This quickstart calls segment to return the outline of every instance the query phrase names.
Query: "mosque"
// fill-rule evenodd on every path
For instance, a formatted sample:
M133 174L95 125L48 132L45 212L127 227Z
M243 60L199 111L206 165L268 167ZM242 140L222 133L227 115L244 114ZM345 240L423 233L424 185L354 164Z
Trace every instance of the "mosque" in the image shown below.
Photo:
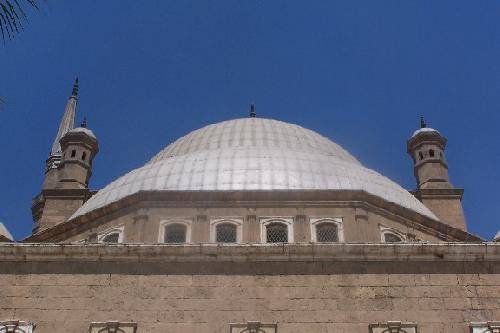
M407 141L407 152L413 162L416 188L410 191L362 164L340 145L313 131L294 124L258 117L252 105L249 117L221 122L195 130L165 147L140 168L130 171L98 191L88 188L94 160L99 151L99 141L85 121L78 127L74 127L79 88L76 80L45 166L45 177L41 189L32 202L33 234L17 243L0 223L0 332L158 332L303 333L358 332L383 333L500 333L500 244L469 234L462 206L463 189L454 187L449 180L445 136L422 121Z

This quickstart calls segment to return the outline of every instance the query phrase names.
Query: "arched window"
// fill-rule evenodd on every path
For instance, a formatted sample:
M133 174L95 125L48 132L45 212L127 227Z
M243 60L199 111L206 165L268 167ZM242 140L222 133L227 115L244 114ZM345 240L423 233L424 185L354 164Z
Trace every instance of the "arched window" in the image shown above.
M165 226L164 238L164 242L167 243L171 244L178 243L186 243L187 237L186 238L187 231L187 227L185 224L177 223L172 223Z
M424 157L423 153L421 151L418 153L419 155L420 160L422 160Z
M261 241L264 243L294 243L294 234L293 227L294 217L260 217L261 235Z
M123 239L124 226L118 226L120 227L115 227L108 229L101 233L97 236L97 241L100 243L122 243Z
M104 243L118 243L119 241L119 236L120 236L119 232L115 232L108 234L102 238L101 242Z
M430 149L429 151L429 155L431 158L435 156L435 153L433 149Z
M384 235L384 242L387 243L396 243L403 242L403 238L398 235L394 233L390 232L385 232Z
M266 226L266 242L269 243L287 243L288 241L288 227L286 224L278 222L274 222L267 225Z
M326 243L333 242L344 242L343 221L342 217L311 217L309 221L310 221L310 225L311 241L314 242Z
M231 223L221 223L216 225L216 242L219 243L236 243L237 241L237 227L235 224Z
M86 158L86 152L84 152L83 151L82 156L81 158L84 162Z
M315 228L316 230L316 241L319 242L337 242L338 240L338 231L337 224L329 222L323 222L318 224L317 224Z
M243 235L242 231L243 225L243 217L223 217L221 218L215 218L210 220L210 242L219 243L241 243Z
M407 237L405 234L398 230L380 225L379 226L382 244L383 243L396 243L405 242L407 241Z

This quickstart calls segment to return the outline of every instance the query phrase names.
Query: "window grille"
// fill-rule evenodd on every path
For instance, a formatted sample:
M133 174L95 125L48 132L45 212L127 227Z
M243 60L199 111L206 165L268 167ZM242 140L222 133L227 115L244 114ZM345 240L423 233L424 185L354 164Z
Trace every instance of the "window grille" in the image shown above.
M111 233L103 237L102 242L105 243L118 243L119 241L119 233L115 232L116 233Z
M397 235L393 233L385 233L384 236L384 241L387 243L396 243L404 241L402 239L402 238Z
M32 333L35 327L35 325L30 323L28 323L21 321L3 321L5 322L0 322L0 333Z
M187 228L185 225L176 223L177 224L171 224L166 226L165 229L165 235L164 242L167 243L185 243L186 241L186 234Z
M500 333L500 321L495 321L497 322L492 322L472 323L470 325L470 333Z
M236 243L237 241L237 226L231 223L221 223L223 224L218 224L216 227L216 242L221 243Z
M230 333L278 333L278 329L277 324L271 324L261 323L257 321L252 321L245 323L237 323L239 324L234 323L230 324Z
M274 222L276 223L271 223L266 226L266 235L267 243L287 243L288 241L288 228L285 224L281 223L278 223Z
M378 323L369 325L369 332L372 333L418 333L417 324L413 323L403 323L399 321L389 321L385 323Z
M91 333L137 333L137 323L131 322L122 322L110 321L108 322L95 322L91 323L88 332Z
M316 226L316 238L317 242L337 242L338 240L338 235L337 224L333 223L324 222L317 225Z

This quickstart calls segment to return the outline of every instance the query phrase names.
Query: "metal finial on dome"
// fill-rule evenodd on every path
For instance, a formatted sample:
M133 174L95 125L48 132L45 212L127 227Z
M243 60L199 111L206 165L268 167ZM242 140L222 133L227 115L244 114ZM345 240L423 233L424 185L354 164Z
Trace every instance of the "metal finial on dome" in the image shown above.
M87 119L88 118L84 117L81 123L80 127L85 128L87 128Z
M425 121L423 114L420 118L420 127L422 128L426 128L427 126L426 122Z
M250 106L250 117L255 118L256 116L255 105L253 102Z
M72 97L75 97L76 98L78 94L79 81L78 77L76 77L75 82L72 89Z

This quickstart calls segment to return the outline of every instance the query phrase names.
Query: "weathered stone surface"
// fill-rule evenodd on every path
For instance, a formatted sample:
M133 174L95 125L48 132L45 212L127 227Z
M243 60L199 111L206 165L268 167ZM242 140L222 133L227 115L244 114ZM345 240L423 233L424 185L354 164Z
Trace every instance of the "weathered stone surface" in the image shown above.
M317 333L330 332L368 332L368 324L393 320L418 323L419 332L466 333L470 321L491 321L500 319L500 245L446 244L357 245L353 244L321 246L306 244L279 246L248 245L227 247L207 246L159 246L131 245L103 246L94 245L11 244L0 246L0 320L22 320L37 323L37 332L86 332L91 322L122 321L138 322L138 332L224 332L229 330L229 323L250 321L277 322L280 333L299 332Z

